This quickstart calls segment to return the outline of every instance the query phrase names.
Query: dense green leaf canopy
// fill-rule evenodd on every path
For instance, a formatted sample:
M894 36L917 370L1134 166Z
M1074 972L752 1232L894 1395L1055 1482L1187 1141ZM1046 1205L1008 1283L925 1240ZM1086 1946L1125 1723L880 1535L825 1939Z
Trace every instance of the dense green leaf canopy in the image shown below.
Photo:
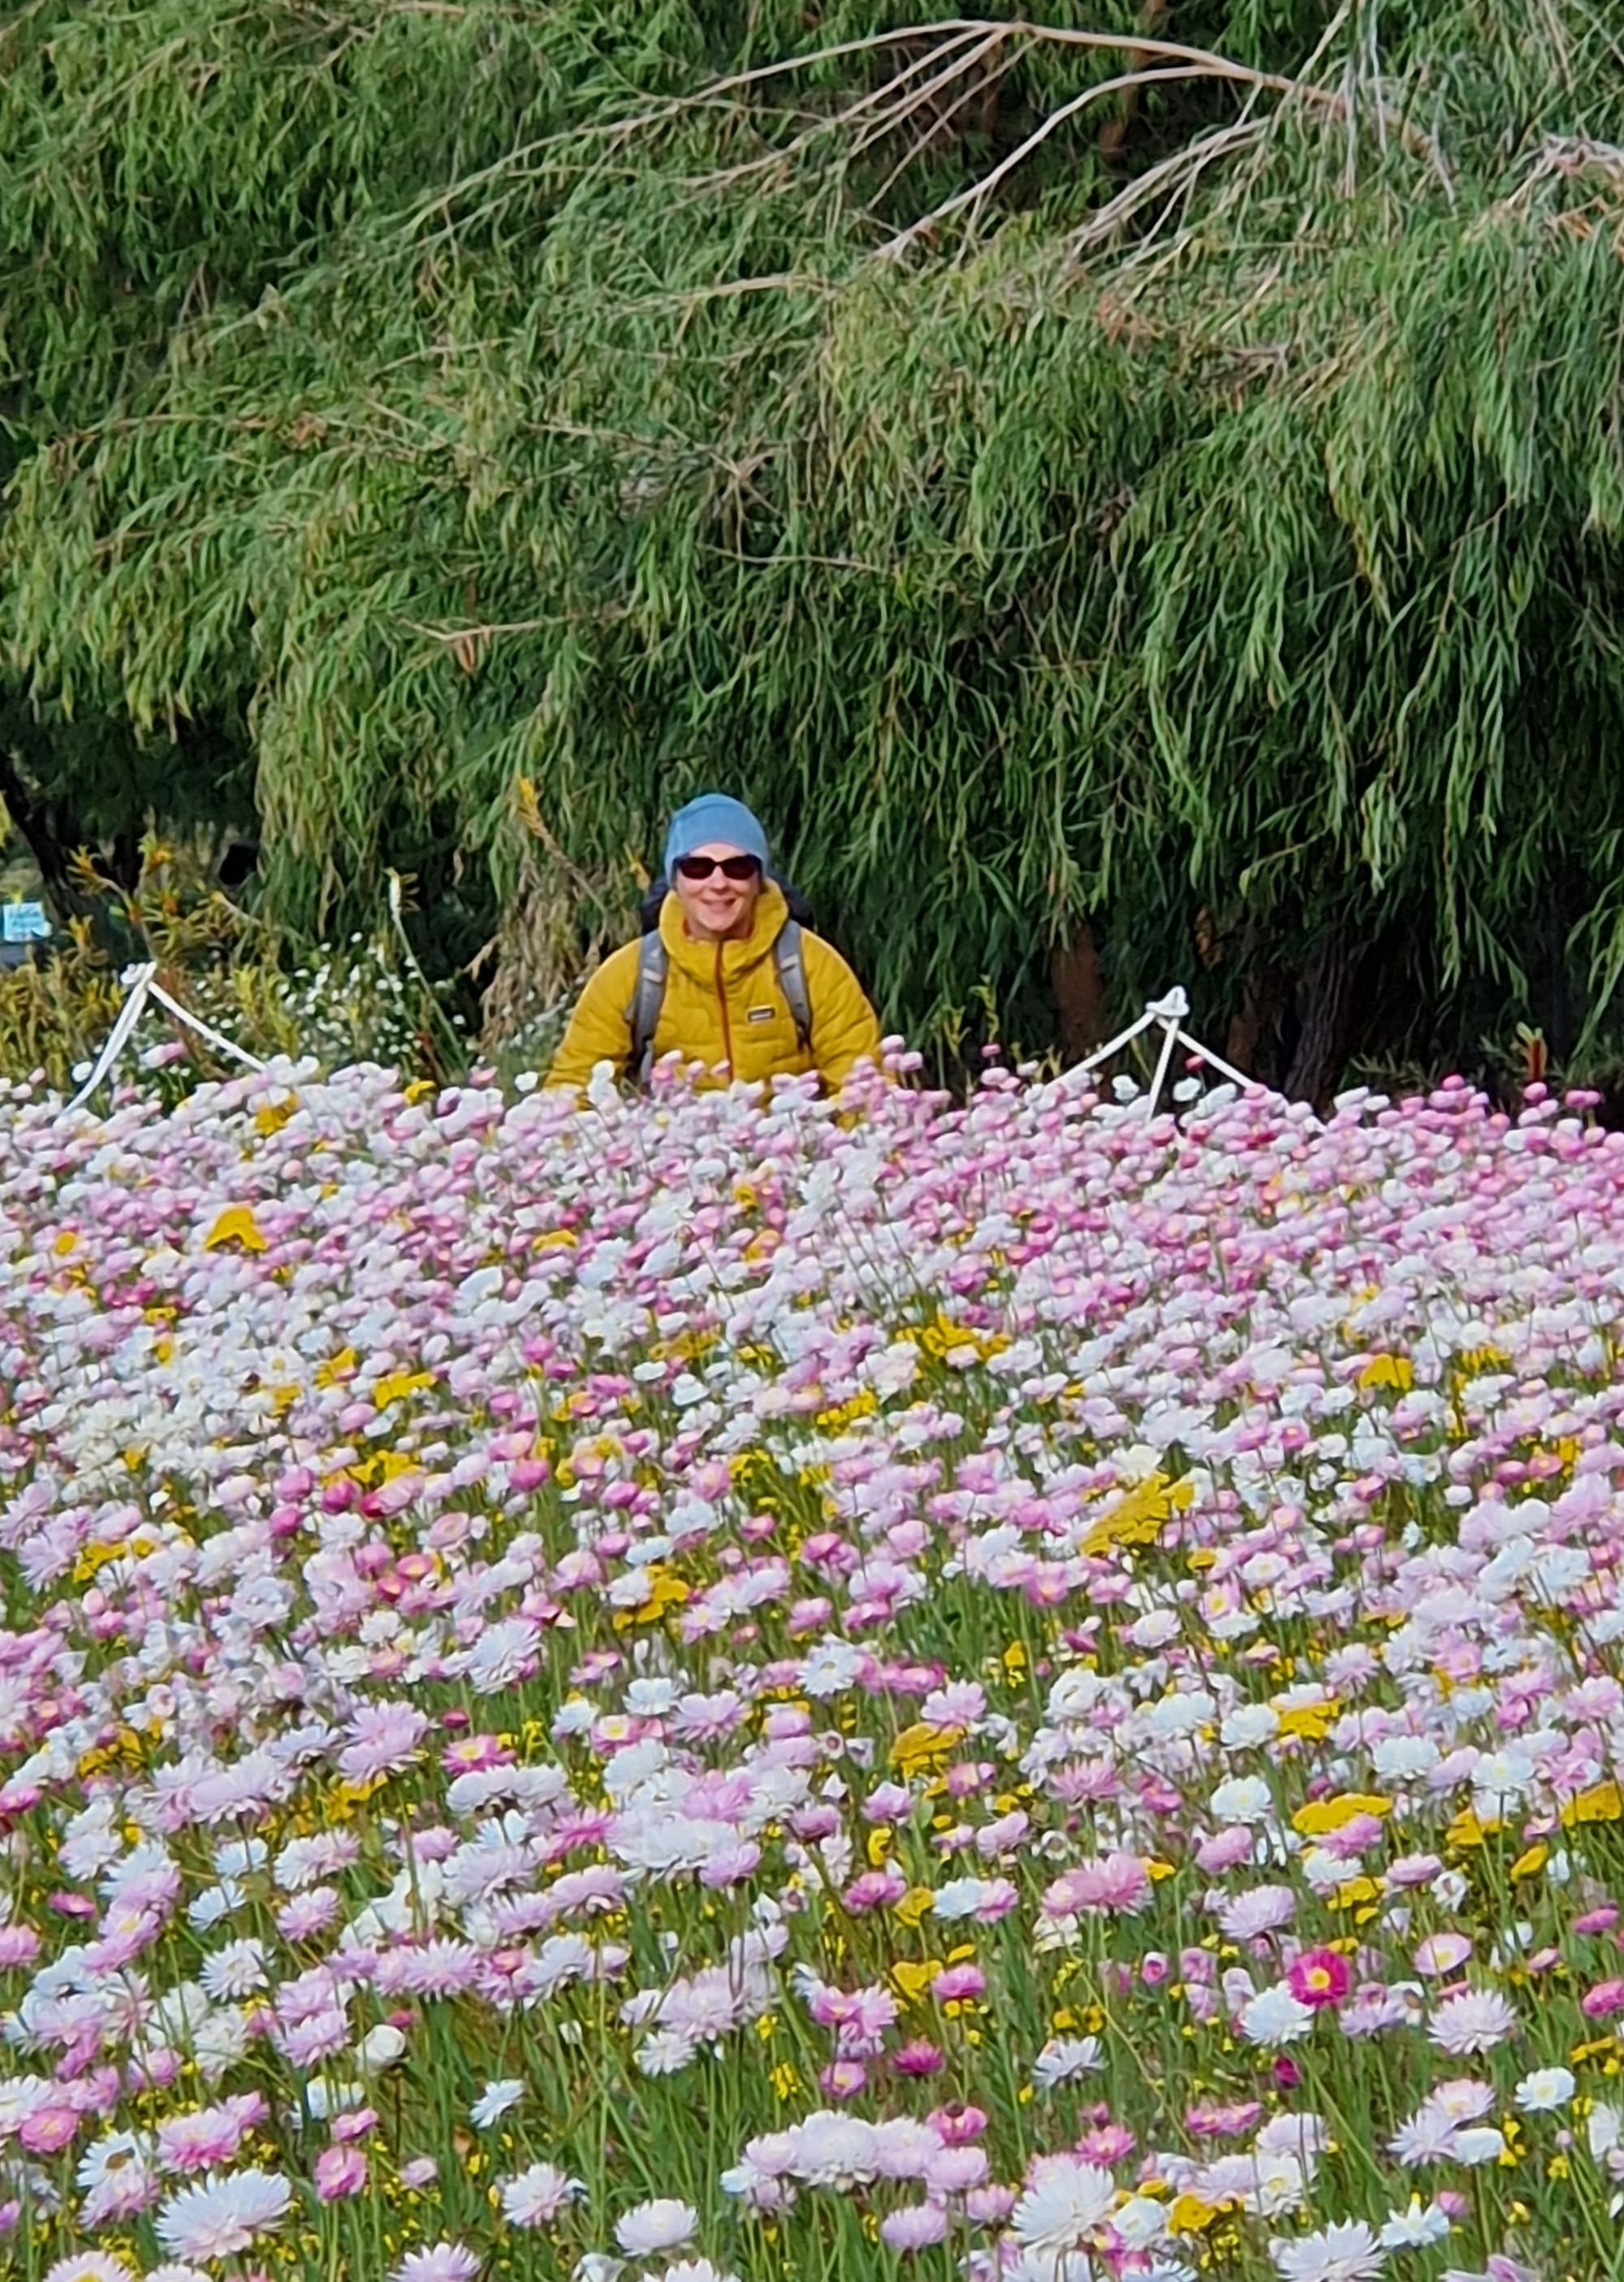
M374 906L389 865L423 872L472 944L498 924L508 1001L554 989L626 912L669 805L713 781L752 797L893 1017L922 1032L988 980L1032 1037L1050 952L1091 924L1118 996L1199 969L1205 1021L1293 1021L1333 947L1359 985L1340 1031L1426 1046L1534 1014L1605 1031L1624 958L1620 519L1624 515L1624 45L1578 0L1294 5L1294 0L1055 1L1043 21L929 19L874 0L151 0L120 10L36 0L0 26L0 435L12 473L0 536L0 613L13 700L148 741L160 785L170 738L233 730L252 768L274 900L300 923Z

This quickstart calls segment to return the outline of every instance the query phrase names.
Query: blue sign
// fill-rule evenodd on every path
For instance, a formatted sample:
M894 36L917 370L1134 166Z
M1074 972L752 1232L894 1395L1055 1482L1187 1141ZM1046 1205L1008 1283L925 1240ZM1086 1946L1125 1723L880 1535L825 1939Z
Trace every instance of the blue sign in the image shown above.
M0 940L9 943L16 943L50 936L51 928L43 902L19 902L0 905Z

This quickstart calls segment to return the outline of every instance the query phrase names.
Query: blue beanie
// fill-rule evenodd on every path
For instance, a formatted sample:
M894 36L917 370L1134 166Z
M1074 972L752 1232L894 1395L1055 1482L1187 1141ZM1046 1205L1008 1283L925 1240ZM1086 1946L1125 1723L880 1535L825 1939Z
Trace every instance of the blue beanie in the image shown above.
M670 881L678 860L708 844L727 844L758 858L765 875L769 866L768 842L760 823L746 805L721 793L707 793L694 798L677 812L669 828L664 852L664 873Z

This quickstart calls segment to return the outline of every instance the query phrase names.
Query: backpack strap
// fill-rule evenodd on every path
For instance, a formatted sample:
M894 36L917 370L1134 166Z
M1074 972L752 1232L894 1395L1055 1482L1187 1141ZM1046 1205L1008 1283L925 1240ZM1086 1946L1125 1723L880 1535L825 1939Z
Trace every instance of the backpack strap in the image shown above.
M796 1024L799 1044L803 1052L810 1051L812 1030L812 1014L804 961L803 928L795 918L788 920L774 942L774 958L779 982Z
M641 939L637 981L633 997L624 1012L631 1032L631 1052L627 1073L637 1083L647 1085L651 1071L653 1042L665 994L669 968L669 955L657 928L644 934Z

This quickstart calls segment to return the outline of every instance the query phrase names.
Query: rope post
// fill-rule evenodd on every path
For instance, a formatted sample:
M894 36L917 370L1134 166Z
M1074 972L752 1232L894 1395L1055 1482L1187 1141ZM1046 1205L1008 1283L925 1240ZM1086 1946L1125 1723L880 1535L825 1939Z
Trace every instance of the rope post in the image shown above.
M1176 1047L1181 1036L1180 1026L1188 1012L1188 998L1182 986L1176 986L1161 998L1147 1002L1146 1012L1146 1021L1162 1029L1162 1041L1146 1107L1146 1121L1154 1119Z
M65 1117L85 1105L109 1075L128 1039L152 991L158 965L155 961L128 969L122 977L128 993L106 1042L82 1087L58 1114Z
M1177 1021L1162 1020L1160 1024L1162 1033L1162 1044L1146 1102L1146 1121L1154 1119L1162 1091L1166 1080L1170 1063L1179 1036Z

